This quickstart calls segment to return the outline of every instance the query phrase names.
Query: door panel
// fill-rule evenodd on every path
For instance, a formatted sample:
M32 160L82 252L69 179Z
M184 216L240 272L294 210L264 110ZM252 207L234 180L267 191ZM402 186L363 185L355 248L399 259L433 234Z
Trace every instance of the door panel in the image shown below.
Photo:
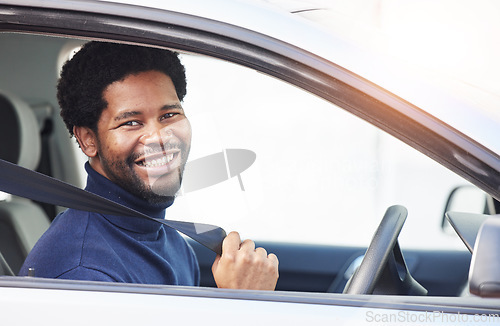
M293 244L266 242L257 242L256 245L264 248L270 253L275 253L278 257L280 262L279 269L280 275L277 286L277 290L288 291L317 292L334 292L341 293L348 279L345 275L354 260L363 255L366 249L358 247L349 247ZM440 251L408 250L403 253L409 269L414 278L429 291L428 295L439 296L454 296L460 294L467 280L469 266L471 257L470 253L463 251ZM211 272L211 266L215 257L214 253L196 242L189 240L198 257L201 273L201 286L216 286Z

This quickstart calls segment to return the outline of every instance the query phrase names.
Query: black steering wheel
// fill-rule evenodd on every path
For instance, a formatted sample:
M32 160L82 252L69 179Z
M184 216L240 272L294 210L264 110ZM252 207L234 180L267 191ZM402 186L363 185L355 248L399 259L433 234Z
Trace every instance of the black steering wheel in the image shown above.
M397 239L407 216L407 209L402 206L396 205L388 208L380 224L373 237L371 242L359 267L348 282L344 290L345 294L392 294L423 295L427 294L427 290L420 285L410 274L407 267L400 249Z

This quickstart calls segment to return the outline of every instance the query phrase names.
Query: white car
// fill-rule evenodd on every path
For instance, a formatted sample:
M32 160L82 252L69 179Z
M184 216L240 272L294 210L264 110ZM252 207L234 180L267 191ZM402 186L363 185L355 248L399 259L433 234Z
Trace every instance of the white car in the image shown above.
M483 230L475 247L472 243L483 220L500 212L500 161L498 99L494 94L425 70L383 52L373 50L321 25L268 3L227 0L138 1L0 0L0 158L82 188L85 183L82 154L60 119L55 87L62 64L89 39L122 42L178 50L187 73L188 93L183 104L193 129L192 148L184 186L174 205L167 210L167 219L213 224L239 232L279 256L280 274L276 292L216 289L210 270L215 254L192 240L202 274L200 287L57 280L15 276L27 254L58 212L66 208L4 193L0 205L0 272L0 319L4 325L30 324L65 325L171 323L196 324L362 324L498 324L500 320L500 297L498 272L499 258ZM448 227L445 211L460 210L471 231L458 235ZM0 178L0 190L28 179L15 174ZM206 164L208 158L218 158L220 164ZM204 179L199 175L219 175L214 179ZM312 5L303 10L322 11ZM493 263L485 264L485 252Z

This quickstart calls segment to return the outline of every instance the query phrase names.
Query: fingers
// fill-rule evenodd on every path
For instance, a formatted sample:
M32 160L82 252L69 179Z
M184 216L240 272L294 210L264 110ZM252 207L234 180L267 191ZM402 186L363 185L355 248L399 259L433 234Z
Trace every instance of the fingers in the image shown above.
M243 241L240 246L240 250L244 251L248 251L251 252L255 251L255 244L252 240L246 239L248 240Z
M222 252L225 253L229 253L234 252L239 249L241 244L241 240L238 232L233 232L229 233L223 241L222 248Z
M279 261L276 255L272 253L268 255L268 258L277 266L279 265Z
M221 256L219 255L217 255L212 266L212 272L214 275L218 267L220 259L221 259Z
M272 263L276 270L276 272L278 272L279 262L279 261L276 255L272 253L267 256L270 262Z
M220 287L246 289L274 290L278 277L278 258L273 254L268 254L264 248L255 248L255 243L249 239L242 242L238 232L231 232L226 238L223 243L223 252L221 257L217 256L212 267L212 271L217 284Z
M260 248L255 249L255 252L257 256L263 258L267 258L268 256L267 252L264 248L258 247Z

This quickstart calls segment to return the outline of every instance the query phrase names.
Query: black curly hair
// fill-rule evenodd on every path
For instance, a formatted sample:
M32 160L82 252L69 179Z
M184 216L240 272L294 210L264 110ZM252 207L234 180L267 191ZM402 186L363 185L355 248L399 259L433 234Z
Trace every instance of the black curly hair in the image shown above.
M64 121L71 136L73 136L73 126L87 126L95 132L97 131L97 124L102 112L108 106L103 97L103 93L107 86L114 82L122 80L130 75L153 70L162 72L171 78L180 102L186 94L186 83L185 70L178 57L177 53L166 50L130 45L92 41L84 45L71 60L67 61L63 67L57 87L57 97L61 110L60 114Z

